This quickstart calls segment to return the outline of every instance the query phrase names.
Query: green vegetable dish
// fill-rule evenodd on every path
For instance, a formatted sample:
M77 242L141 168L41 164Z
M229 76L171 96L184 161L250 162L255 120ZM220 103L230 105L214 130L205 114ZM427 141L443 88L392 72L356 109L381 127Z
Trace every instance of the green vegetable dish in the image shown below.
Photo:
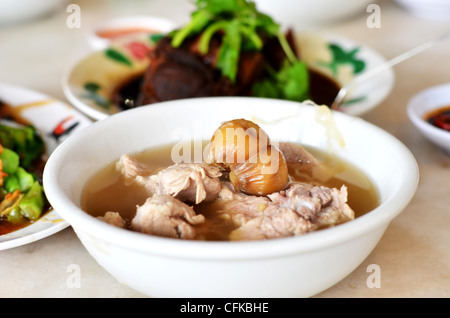
M29 125L22 126L12 122L10 123L0 123L0 235L8 233L21 228L39 219L43 213L49 209L49 205L44 194L42 183L42 173L45 162L45 145L43 140L33 126Z

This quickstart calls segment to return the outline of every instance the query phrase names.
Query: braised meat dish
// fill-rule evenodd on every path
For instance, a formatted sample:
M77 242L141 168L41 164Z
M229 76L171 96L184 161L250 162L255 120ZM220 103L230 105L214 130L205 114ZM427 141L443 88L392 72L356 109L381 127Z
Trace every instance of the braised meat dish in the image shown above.
M172 47L170 36L166 36L157 43L156 48L149 53L149 66L144 75L137 101L137 105L151 104L157 102L186 98L214 96L253 96L252 90L253 84L267 76L265 72L266 67L279 70L286 56L278 41L274 39L268 40L262 51L250 51L241 53L235 82L222 74L217 67L217 57L220 45L220 37L215 37L211 42L209 50L206 54L199 52L198 47L200 36L187 40L179 47ZM292 33L288 31L287 38L293 50L295 46Z
M148 55L149 64L144 73L121 84L113 94L112 100L119 109L126 109L166 101L189 98L212 96L246 96L281 99L301 102L310 99L319 104L331 105L340 87L336 82L327 76L309 68L307 64L301 59L293 30L282 30L280 25L270 17L258 11L253 1L233 0L224 2L208 0L196 0L197 9L192 14L192 18L186 25L163 36L151 50Z

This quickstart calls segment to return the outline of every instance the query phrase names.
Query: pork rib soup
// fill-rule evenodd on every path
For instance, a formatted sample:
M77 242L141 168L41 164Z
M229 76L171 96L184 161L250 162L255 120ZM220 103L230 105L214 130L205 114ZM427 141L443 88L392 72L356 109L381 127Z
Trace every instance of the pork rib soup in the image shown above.
M110 164L92 178L83 191L82 206L84 211L115 226L152 235L183 239L225 241L268 239L305 234L347 222L372 210L379 205L379 196L372 182L356 167L341 159L319 150L292 143L267 141L253 148L248 146L240 149L234 137L234 146L228 145L226 140L215 136L209 141L200 142L207 157L200 162L184 162L174 163L174 145L168 145L134 154L123 154L120 159ZM224 127L245 126L252 122L231 121L218 128L218 132ZM255 157L252 151L260 152L263 147L271 161L262 162L262 156ZM270 171L268 162L277 164L277 169ZM219 140L228 146L218 151ZM247 140L254 137L262 139L261 135L246 135ZM241 162L235 160L240 156Z

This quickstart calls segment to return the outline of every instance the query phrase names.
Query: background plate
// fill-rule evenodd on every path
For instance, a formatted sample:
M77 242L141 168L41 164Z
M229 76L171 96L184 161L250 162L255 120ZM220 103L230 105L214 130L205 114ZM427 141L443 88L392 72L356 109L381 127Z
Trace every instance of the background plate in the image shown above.
M51 154L58 145L71 135L91 124L92 121L71 107L64 103L44 94L31 90L17 86L6 84L0 84L0 100L12 107L14 107L21 117L32 123L44 140L46 147L47 155ZM4 250L33 242L53 234L67 227L68 223L59 216L56 211L53 210L44 215L37 221L19 230L0 236L0 250ZM62 128L63 133L58 133L57 128Z
M76 63L68 72L63 81L63 90L68 100L78 109L93 119L100 120L120 111L111 101L112 94L118 87L133 77L143 73L148 65L148 60L142 56L142 52L145 48L150 49L155 43L148 37L144 43L130 45L129 43L112 46L104 50L93 52ZM296 36L299 54L304 61L311 67L329 76L341 85L345 84L356 76L381 63L385 62L385 58L369 47L346 38L328 34L310 33L298 33ZM392 69L388 69L355 89L346 103L339 109L346 114L357 116L363 115L378 105L391 92L394 82L394 74Z

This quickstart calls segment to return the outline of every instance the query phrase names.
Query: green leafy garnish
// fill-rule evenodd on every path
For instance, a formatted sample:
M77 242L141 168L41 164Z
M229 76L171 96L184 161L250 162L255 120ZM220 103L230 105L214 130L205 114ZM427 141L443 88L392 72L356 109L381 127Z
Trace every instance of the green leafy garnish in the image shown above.
M223 75L229 78L233 84L236 80L236 76L238 71L239 57L242 51L258 51L262 49L264 41L263 37L277 37L291 62L295 63L297 59L287 43L279 25L270 16L257 11L254 1L240 0L196 0L197 10L193 12L190 22L180 29L171 33L172 38L171 43L173 47L178 47L182 44L184 40L190 37L200 35L198 49L200 53L205 54L209 51L210 42L214 35L218 33L222 35L222 39L217 58L217 67Z
M273 72L269 78L255 83L252 88L252 95L256 97L261 97L281 99L296 101L302 101L309 98L309 79L307 66L304 62L298 61L292 64L286 62L279 72Z

